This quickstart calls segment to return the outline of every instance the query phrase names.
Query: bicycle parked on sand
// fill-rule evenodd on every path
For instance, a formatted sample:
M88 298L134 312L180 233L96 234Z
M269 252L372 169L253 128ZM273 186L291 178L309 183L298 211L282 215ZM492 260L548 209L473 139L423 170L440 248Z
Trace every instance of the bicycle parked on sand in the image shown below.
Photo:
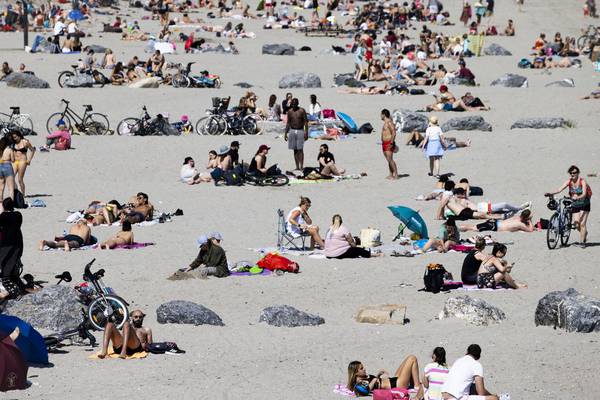
M72 71L63 71L59 73L58 79L58 83L61 88L68 86L68 82L73 79L78 80L89 82L88 87L91 82L91 86L97 85L102 88L105 84L110 83L110 80L100 72L95 69L89 72L85 71L81 72L78 65L71 65Z
M221 84L220 78L218 75L210 74L206 70L200 72L200 75L195 75L191 74L191 66L196 62L189 62L184 69L181 64L176 64L173 66L179 70L172 78L172 86L176 88L220 88Z
M129 117L120 121L117 127L117 133L120 135L146 136L165 135L170 134L177 135L181 133L171 126L167 120L160 113L153 119L148 112L146 106L142 106L143 113L141 118Z
M29 135L33 133L33 123L31 118L29 114L21 114L19 106L10 106L11 114L1 113L0 111L0 123L3 128L8 128L15 127L20 130L25 134L23 135Z
M555 200L553 195L549 195L547 206L550 210L555 211L549 221L547 232L547 245L550 250L555 249L560 241L561 246L567 246L572 228L572 215L571 211L572 199L565 197L559 200Z
M583 34L577 40L577 45L578 49L583 50L591 44L600 42L600 30L596 27L590 24L587 28L582 30Z
M50 115L47 121L46 126L48 133L51 134L56 128L59 121L63 120L69 131L74 127L78 133L89 135L105 135L109 133L109 121L106 115L92 111L93 109L91 105L83 105L84 109L84 113L82 117L69 107L70 102L61 98L61 102L65 104L64 110L61 112L56 112Z
M256 117L252 114L244 115L237 111L228 111L229 98L220 98L214 97L212 100L213 109L206 109L207 116L200 119L196 124L196 133L203 135L222 135L227 133L237 135L242 134L251 135L255 135L259 133Z

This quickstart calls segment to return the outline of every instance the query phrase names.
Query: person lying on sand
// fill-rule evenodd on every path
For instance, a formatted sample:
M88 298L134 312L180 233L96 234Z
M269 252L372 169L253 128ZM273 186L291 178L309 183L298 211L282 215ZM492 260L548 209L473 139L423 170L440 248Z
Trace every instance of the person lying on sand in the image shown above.
M478 271L477 280L477 284L478 288L494 288L501 283L505 283L510 287L514 289L527 288L526 284L516 283L510 274L515 263L509 265L507 261L503 259L507 252L506 246L497 242L493 247L492 254L483 261Z
M600 99L600 90L599 90L591 92L589 95L588 95L584 97L580 98L581 100L594 99Z
M344 87L338 88L337 92L340 93L357 94L368 95L387 94L388 92L391 93L391 88L387 83L382 87L373 86L367 87L358 88Z
M454 196L448 197L443 197L440 202L437 213L437 219L443 219L444 215L444 210L446 207L457 220L480 219L503 219L506 217L502 214L495 214L479 211L478 211L478 206L466 199L466 191L462 188L456 188L454 191Z
M136 196L131 199L129 205L123 208L119 215L121 222L127 220L133 224L153 219L152 218L154 209L153 205L149 203L148 195L140 191Z
M112 249L119 245L130 245L134 243L134 237L131 224L129 221L125 220L122 225L121 231L117 232L116 236L105 241L100 244L100 249Z
M103 359L108 355L108 346L112 343L114 353L119 354L119 358L124 359L129 356L145 351L148 345L153 343L152 334L152 329L143 326L143 322L145 315L141 310L138 309L131 312L130 321L125 322L120 333L114 322L107 322L104 331L102 350L100 354L98 354L98 358Z
M490 108L484 105L484 104L478 97L474 97L470 92L468 92L457 100L452 100L451 95L443 93L438 100L436 96L436 103L427 106L426 111L488 111Z
M88 207L85 211L85 215L91 216L93 225L96 226L96 225L111 224L117 220L119 213L122 208L121 204L116 200L112 200L106 203L98 201L94 201L90 203Z
M230 272L229 272L227 260L225 252L221 246L216 244L205 235L201 235L197 240L197 244L199 248L199 252L197 256L188 268L181 269L181 271L188 272L200 267L200 273L201 277L205 278L209 276L215 276L220 278L229 276ZM217 239L221 238L219 233L219 237L213 239Z
M39 250L43 251L45 246L54 249L63 247L65 251L69 251L74 248L78 248L90 244L91 234L91 230L85 219L80 219L75 225L71 227L67 235L55 237L54 241L40 240Z
M361 361L352 361L348 366L348 375L347 388L352 391L358 396L368 396L376 389L382 389L418 387L418 391L414 399L423 400L423 387L420 380L418 363L417 359L414 355L410 355L403 360L393 376L388 372L384 370L380 370L376 375L369 375Z
M465 141L458 141L456 137L444 137L448 149L459 148L470 147L471 143L470 138ZM422 143L424 139L424 135L417 131L418 130L413 130L408 136L408 138L405 144L408 145L414 145L415 147L419 147L421 143Z
M463 232L468 231L484 232L483 231L512 232L534 232L534 227L532 221L532 215L530 209L525 209L519 214L505 220L489 220L476 225L462 225L458 228Z

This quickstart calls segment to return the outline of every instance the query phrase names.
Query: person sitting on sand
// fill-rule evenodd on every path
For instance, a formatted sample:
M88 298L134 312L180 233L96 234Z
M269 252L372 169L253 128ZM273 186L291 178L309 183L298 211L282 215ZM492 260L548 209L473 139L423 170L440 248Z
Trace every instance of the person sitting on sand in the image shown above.
M106 203L99 201L92 201L85 212L86 217L91 215L92 219L92 223L94 226L107 224L111 224L118 219L119 214L122 208L121 204L116 200L111 200Z
M67 235L55 237L54 241L41 240L40 243L39 250L43 251L45 246L54 249L63 247L65 251L69 251L74 248L79 248L91 244L91 230L85 219L80 219L75 225L71 227Z
M498 396L490 393L486 388L484 384L483 368L479 362L481 354L481 347L476 344L472 344L468 347L466 355L456 360L450 369L445 381L441 389L443 400L455 400L471 398L481 400L498 400ZM473 385L475 388L476 396L470 396Z
M112 70L111 74L110 79L112 85L122 85L125 81L125 77L126 73L122 62L117 62L113 69Z
M267 161L267 157L270 147L264 144L260 145L252 160L248 169L248 173L252 175L266 175L268 169L266 165Z
M309 198L301 196L299 206L292 209L288 214L286 221L286 229L288 233L294 237L299 237L306 234L310 235L311 239L310 249L314 249L316 243L322 250L326 246L319 234L319 227L312 224L312 220L308 214L308 210L311 206L311 202Z
M180 177L181 181L190 185L198 184L200 183L211 182L212 180L210 173L199 173L195 167L195 163L192 157L187 156L184 160L184 162L180 172ZM213 165L209 161L209 165ZM211 157L211 154L208 156ZM216 153L215 156L216 159Z
M435 238L430 238L425 244L421 250L421 252L426 253L431 249L443 253L447 252L454 246L460 244L460 237L459 230L455 223L455 219L451 216L441 225L438 234Z
M526 288L526 284L519 283L515 282L510 273L515 263L509 264L502 258L507 254L507 249L505 245L497 242L493 247L491 255L487 257L481 264L477 276L477 284L478 288L494 288L499 284L504 282L513 289Z
M534 232L534 227L532 221L531 211L529 209L525 209L520 214L504 220L489 220L476 225L464 225L460 226L460 231L476 231L481 232L485 231L506 232Z
M423 388L419 376L419 370L417 358L412 354L403 360L392 377L386 370L380 370L376 376L368 374L362 362L358 361L352 361L348 366L348 375L347 388L352 391L358 396L368 396L376 389L381 389L419 387L415 399L423 399Z
M230 153L230 147L226 145L221 145L217 154L218 168L222 170L223 172L231 170L233 167L233 165Z
M220 245L216 245L205 235L201 235L197 240L197 244L199 248L199 252L197 256L187 269L182 270L188 272L200 267L200 273L201 277L206 278L207 276L226 277L230 274L226 257L225 252Z
M151 72L156 75L161 76L162 74L162 70L165 63L165 59L164 55L161 54L160 50L156 50L150 59L151 67Z
M486 245L486 241L484 237L478 237L475 241L475 248L468 253L464 259L461 270L461 280L464 285L477 285L477 275L482 262L488 257L483 251Z
M327 177L338 176L344 175L345 170L337 167L333 154L329 152L329 148L327 144L322 144L320 147L318 157L317 155L317 160L320 166L318 167L320 175Z
M152 219L154 209L153 205L149 203L149 199L147 193L139 192L135 197L130 200L130 204L128 207L124 207L119 216L122 224L123 221L127 220L132 224L150 220Z
M504 35L507 36L514 36L515 34L515 30L514 23L512 19L509 19L506 27L504 30Z
M137 309L131 312L131 322L125 321L122 328L122 332L119 331L114 323L110 321L107 322L104 331L102 350L100 354L98 354L98 358L103 359L108 355L108 346L112 343L114 353L119 355L119 358L124 359L129 356L145 351L148 345L153 343L152 334L152 330L143 326L145 314L141 310Z
M125 220L122 224L121 231L117 232L116 236L105 241L100 244L100 249L112 249L119 245L130 245L134 243L134 237L131 224L129 221Z
M59 120L57 124L58 129L51 134L46 136L46 146L40 147L40 151L48 151L53 145L55 150L67 150L71 148L71 134L64 120Z
M445 382L449 372L449 368L446 361L446 350L442 347L436 347L431 354L432 362L427 364L424 368L423 385L426 390L426 398L430 400L442 400L441 388Z
M326 234L324 251L326 258L335 258L339 259L354 258L369 258L372 256L376 256L368 249L357 246L357 245L350 231L343 223L342 217L337 214L332 217L332 224Z

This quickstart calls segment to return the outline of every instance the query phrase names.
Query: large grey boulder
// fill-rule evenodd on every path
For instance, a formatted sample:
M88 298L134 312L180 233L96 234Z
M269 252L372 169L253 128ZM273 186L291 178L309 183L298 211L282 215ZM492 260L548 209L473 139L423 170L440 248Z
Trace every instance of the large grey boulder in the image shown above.
M262 54L277 55L295 55L295 49L293 46L283 43L285 44L264 44L262 47Z
M470 131L474 130L483 131L492 131L492 125L485 121L483 117L479 116L466 116L464 117L460 117L452 118L443 124L441 126L442 131L445 132L453 130L464 131Z
M557 86L558 87L567 87L571 88L576 86L575 85L574 80L571 78L567 78L557 81L551 82L545 85L545 87Z
M497 44L493 43L486 47L483 51L484 55L495 56L510 56L513 54L512 53L501 46Z
M75 290L70 287L61 285L48 286L35 293L26 295L18 300L12 300L8 301L4 313L18 317L32 325L35 329L57 332L76 328L82 322L81 309L81 305L78 301L78 296Z
M287 327L310 326L320 325L325 323L324 319L318 315L306 313L288 305L274 305L266 308L262 310L259 318L259 322L265 322L270 325L280 327Z
M528 81L526 77L520 75L514 74L506 74L495 80L491 82L491 86L500 86L514 88L524 87L528 87Z
M92 44L92 45L85 46L83 49L84 52L86 52L90 50L93 50L95 54L104 54L107 48L103 46L99 45Z
M480 326L498 323L506 318L505 314L502 310L483 300L464 295L464 296L451 297L446 300L443 310L439 313L439 319L454 317L465 320L471 324Z
M353 73L344 73L342 74L334 74L334 86L345 86L343 85L350 87L364 87L366 86L363 82L356 80Z
M312 73L306 73L300 72L298 73L293 73L283 76L279 82L278 86L280 89L293 88L321 88L321 80L316 74Z
M569 332L582 332L587 333L600 331L600 299L595 298L583 295L573 288L570 288L564 291L554 291L549 293L539 300L535 313L535 322L536 326L543 325L563 328Z
M556 117L545 117L541 118L526 118L520 119L516 121L511 125L510 129L549 129L564 128L568 127L573 124L564 118Z
M4 79L8 87L22 88L26 88L45 89L50 88L49 83L43 80L32 74L13 72Z
M156 310L157 318L157 322L161 324L171 323L180 324L207 325L220 326L224 326L222 319L213 311L201 305L189 301L175 300L160 305Z
M423 114L414 112L410 110L404 109L394 110L392 117L397 130L400 132L412 132L414 129L420 132L424 132L427 129L429 121L427 116Z

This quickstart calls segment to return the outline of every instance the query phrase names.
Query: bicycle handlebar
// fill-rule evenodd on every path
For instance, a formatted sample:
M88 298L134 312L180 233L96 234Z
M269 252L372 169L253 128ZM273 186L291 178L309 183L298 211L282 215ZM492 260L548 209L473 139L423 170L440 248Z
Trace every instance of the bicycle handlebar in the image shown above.
M63 102L67 104L71 103L70 102L64 99L61 99L61 102Z

